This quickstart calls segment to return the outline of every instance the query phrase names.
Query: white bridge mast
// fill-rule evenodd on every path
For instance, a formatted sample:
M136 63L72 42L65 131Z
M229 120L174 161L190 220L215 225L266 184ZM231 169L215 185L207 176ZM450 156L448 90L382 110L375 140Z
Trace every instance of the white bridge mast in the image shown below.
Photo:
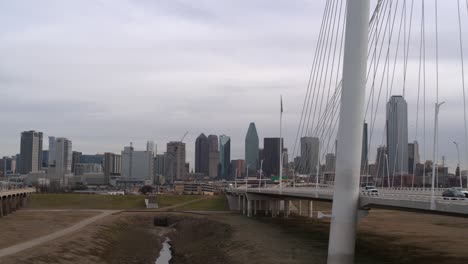
M360 182L360 167L362 147L362 137L365 101L365 91L367 62L369 10L370 0L350 0L347 5L346 30L343 66L343 78L339 128L337 137L339 142L337 152L336 172L334 188L332 216L328 254L328 264L354 264L355 241L356 237Z

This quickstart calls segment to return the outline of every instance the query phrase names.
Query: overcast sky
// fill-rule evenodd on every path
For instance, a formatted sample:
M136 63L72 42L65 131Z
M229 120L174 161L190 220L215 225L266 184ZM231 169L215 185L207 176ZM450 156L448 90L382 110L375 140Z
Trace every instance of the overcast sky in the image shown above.
M33 129L49 135L67 137L73 141L73 149L86 153L119 152L132 141L137 149L144 149L148 140L155 140L160 154L165 151L166 142L180 139L187 130L187 160L193 162L195 138L201 133L231 136L232 159L244 157L244 139L250 122L255 122L260 137L276 137L279 132L279 96L283 95L285 113L283 121L286 147L292 149L300 116L325 1L305 0L270 1L266 0L234 1L200 0L195 2L171 0L155 1L92 0L78 1L47 0L39 1L0 1L0 155L12 155L19 152L20 132ZM457 33L453 18L441 22L441 34L448 43L447 52L441 52L443 78L452 89L443 99L452 100L441 123L441 153L454 160L455 150L451 141L456 140L464 143L463 126L459 118L463 116L460 82L460 63L456 53ZM442 14L454 14L454 5L441 9ZM432 124L433 106L428 111L428 125ZM410 105L416 102L415 96L407 99ZM415 139L411 131L409 140ZM412 76L413 85L417 77ZM414 89L407 94L414 95Z

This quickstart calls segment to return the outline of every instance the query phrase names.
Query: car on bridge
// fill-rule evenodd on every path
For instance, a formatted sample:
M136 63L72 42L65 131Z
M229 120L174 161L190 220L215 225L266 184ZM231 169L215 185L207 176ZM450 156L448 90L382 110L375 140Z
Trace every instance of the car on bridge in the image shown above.
M446 190L442 193L442 197L445 199L454 199L454 200L462 198L462 199L466 198L466 194L454 188L451 188Z
M467 199L468 197L468 190L464 190L463 188L459 187L454 187L456 188L452 188L457 190L464 194Z
M362 191L364 195L379 195L379 193L378 189L374 186L365 186Z

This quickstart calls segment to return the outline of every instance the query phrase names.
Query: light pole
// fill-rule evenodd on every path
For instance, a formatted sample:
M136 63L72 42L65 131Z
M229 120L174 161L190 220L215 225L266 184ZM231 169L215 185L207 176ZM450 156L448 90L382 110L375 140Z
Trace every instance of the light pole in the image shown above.
M436 160L438 148L437 144L438 130L438 118L440 106L441 106L446 102L443 102L439 103L435 103L435 114L434 125L433 154L433 166L432 170L431 189L431 202L430 207L431 211L436 209L435 198L435 188L434 183L435 185L436 164Z
M260 191L262 176L262 172L263 174L262 170L263 162L264 161L262 158L260 166L260 177L259 186L258 184L259 191Z
M453 143L455 144L457 152L457 163L458 161L457 165L460 181L460 188L463 188L462 178L461 173L460 162L460 158L459 147L458 143L454 141Z
M385 155L386 162L387 172L387 178L388 186L386 187L390 188L390 183L389 168L388 155L387 153L383 154Z
M248 189L248 178L249 168L249 164L247 164L246 170L247 168L246 172L246 176L245 179L246 189Z
M236 168L235 175L235 188L237 188L237 182L238 172L238 168Z

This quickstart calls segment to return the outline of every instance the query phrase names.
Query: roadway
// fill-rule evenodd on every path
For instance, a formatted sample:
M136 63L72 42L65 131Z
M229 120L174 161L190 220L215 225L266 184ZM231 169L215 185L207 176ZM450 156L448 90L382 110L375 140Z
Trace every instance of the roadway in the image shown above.
M435 213L440 214L457 215L468 217L468 199L463 199L449 200L441 196L443 189L437 190L435 198L436 207L435 211L430 209L431 200L430 189L392 188L380 188L378 195L370 195L364 192L360 192L359 205L361 209L381 208L386 209L408 211L417 211ZM250 196L254 195L258 197L268 197L276 199L299 199L326 201L333 202L333 188L329 187L285 187L281 189L277 187L261 188L249 188L241 187L227 190L229 194Z

